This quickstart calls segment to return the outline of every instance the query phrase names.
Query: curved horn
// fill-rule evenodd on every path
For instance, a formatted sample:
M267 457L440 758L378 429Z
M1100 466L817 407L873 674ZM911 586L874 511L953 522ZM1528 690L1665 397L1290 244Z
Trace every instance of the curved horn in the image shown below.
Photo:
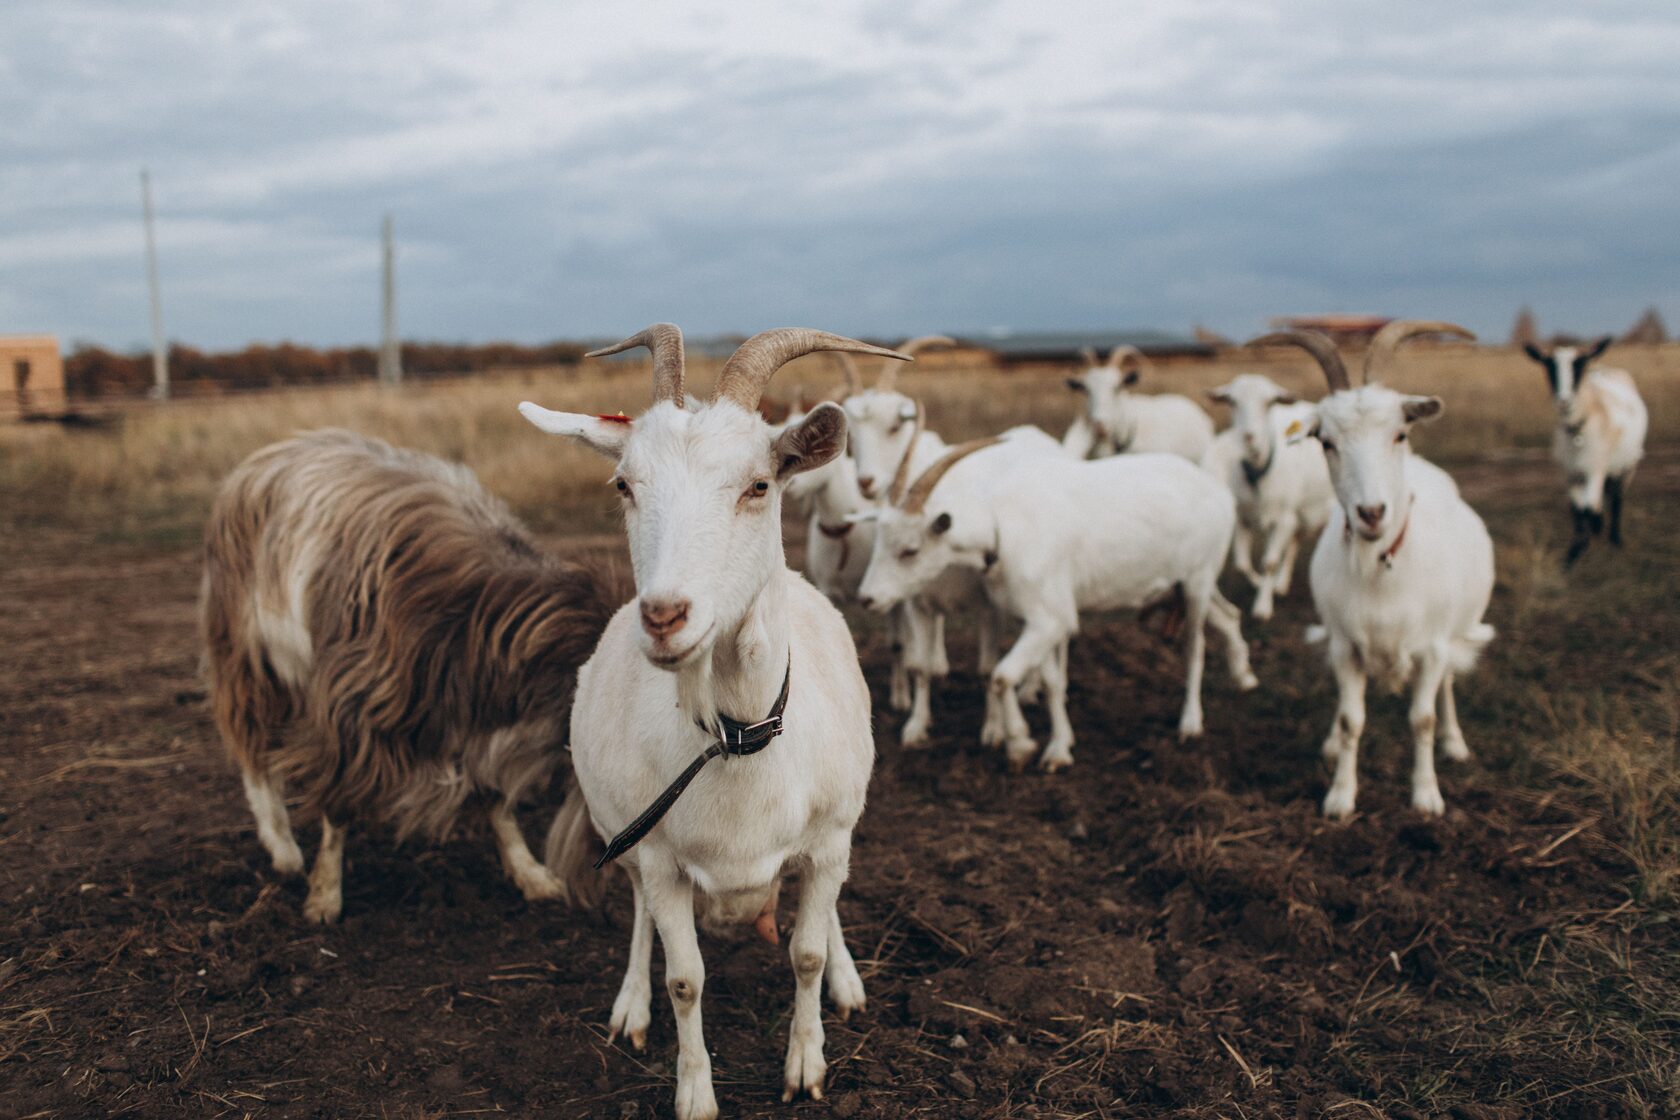
M1362 370L1362 382L1368 384L1374 372L1392 363L1396 349L1405 339L1424 334L1444 334L1467 340L1475 340L1475 335L1463 327L1440 321L1412 320L1395 320L1386 324L1373 336L1366 352Z
M1307 351L1317 361L1325 376L1332 393L1351 388L1346 368L1331 338L1321 332L1290 329L1270 333L1251 340L1244 345L1251 347L1265 345L1282 344L1295 345Z
M841 352L832 352L832 356L837 360L841 367L846 383L845 396L853 395L865 391L865 386L860 371L856 362L849 354Z
M1101 362L1097 352L1093 347L1087 346L1079 348L1079 358L1089 367L1094 367L1099 366Z
M955 341L949 337L938 335L917 336L906 341L898 347L898 352L912 357L921 350L935 345L956 346ZM877 390L883 392L894 392L900 367L891 361L884 364L876 386Z
M918 400L909 441L898 465L887 494L888 504L896 506L902 501L909 483L910 464L914 454L917 443L925 425L925 409Z
M1123 344L1115 347L1109 352L1107 362L1108 366L1118 370L1124 370L1126 361L1135 358L1141 371L1149 371L1152 366L1147 356L1135 346Z
M587 353L585 357L601 357L616 354L638 347L646 347L651 351L654 386L654 402L670 401L680 408L684 407L684 354L682 332L676 325L669 323L656 323L617 344Z
M993 436L964 443L952 448L925 470L908 490L900 506L906 513L920 513L936 485L956 463L967 456L991 446L1004 442L1003 436Z
M907 361L912 359L907 355L826 332L805 328L777 328L756 334L742 343L725 363L713 394L713 401L730 400L749 411L756 411L761 396L770 379L781 366L798 357L817 351L839 351L872 355Z

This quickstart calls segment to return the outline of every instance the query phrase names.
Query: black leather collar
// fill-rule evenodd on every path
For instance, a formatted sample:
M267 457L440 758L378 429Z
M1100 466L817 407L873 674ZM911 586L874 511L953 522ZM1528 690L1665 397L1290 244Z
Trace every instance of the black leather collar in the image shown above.
M1245 478L1250 488L1257 488L1258 483L1271 469L1275 460L1276 450L1275 436L1270 454L1264 464L1257 468L1251 466L1246 458L1241 459L1240 463Z
M781 690L767 717L754 723L745 723L720 712L718 716L720 733L718 738L700 755L639 815L607 844L604 852L593 864L597 869L614 860L640 842L661 820L704 766L718 756L740 757L758 753L782 732L782 718L788 698L791 678L791 654ZM709 730L697 720L702 730Z

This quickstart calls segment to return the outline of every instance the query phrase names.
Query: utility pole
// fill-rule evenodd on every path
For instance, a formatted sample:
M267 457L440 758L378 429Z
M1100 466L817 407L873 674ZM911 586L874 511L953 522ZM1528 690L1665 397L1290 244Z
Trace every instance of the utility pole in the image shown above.
M390 215L386 215L383 221L382 233L383 247L382 287L381 343L378 361L378 376L381 383L392 385L400 383L402 378L399 342L397 336L395 299L393 222Z
M154 214L148 170L143 168L140 173L145 235L152 340L154 383L151 394L157 399L162 400L169 398L169 375L162 320L160 289L158 274L154 228Z

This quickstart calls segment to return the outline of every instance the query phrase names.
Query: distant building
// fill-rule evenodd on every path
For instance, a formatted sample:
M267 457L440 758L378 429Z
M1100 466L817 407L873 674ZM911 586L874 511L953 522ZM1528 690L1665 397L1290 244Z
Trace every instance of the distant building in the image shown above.
M1378 330L1391 321L1391 317L1363 314L1331 313L1327 314L1288 316L1278 317L1271 320L1272 326L1287 329L1314 330L1327 334L1340 346L1366 343Z
M60 415L67 409L64 370L57 339L50 335L0 336L0 418L8 419L34 415Z

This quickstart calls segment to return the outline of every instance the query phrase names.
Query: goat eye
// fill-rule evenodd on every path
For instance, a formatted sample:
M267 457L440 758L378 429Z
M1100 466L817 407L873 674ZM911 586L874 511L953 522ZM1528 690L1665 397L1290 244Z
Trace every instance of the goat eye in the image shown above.
M768 493L770 486L769 482L764 479L759 479L754 481L749 489L749 495L754 496L763 496Z
M1394 441L1396 444L1405 443L1408 437L1406 432L1402 431L1397 434Z
M1337 450L1335 445L1331 440L1321 438L1321 443L1323 451L1327 453L1333 453Z
M917 556L919 552L919 548L905 548L899 552L898 559L902 561L907 561L912 559Z
M626 497L630 496L630 488L627 482L621 477L615 477L613 481L618 492Z

